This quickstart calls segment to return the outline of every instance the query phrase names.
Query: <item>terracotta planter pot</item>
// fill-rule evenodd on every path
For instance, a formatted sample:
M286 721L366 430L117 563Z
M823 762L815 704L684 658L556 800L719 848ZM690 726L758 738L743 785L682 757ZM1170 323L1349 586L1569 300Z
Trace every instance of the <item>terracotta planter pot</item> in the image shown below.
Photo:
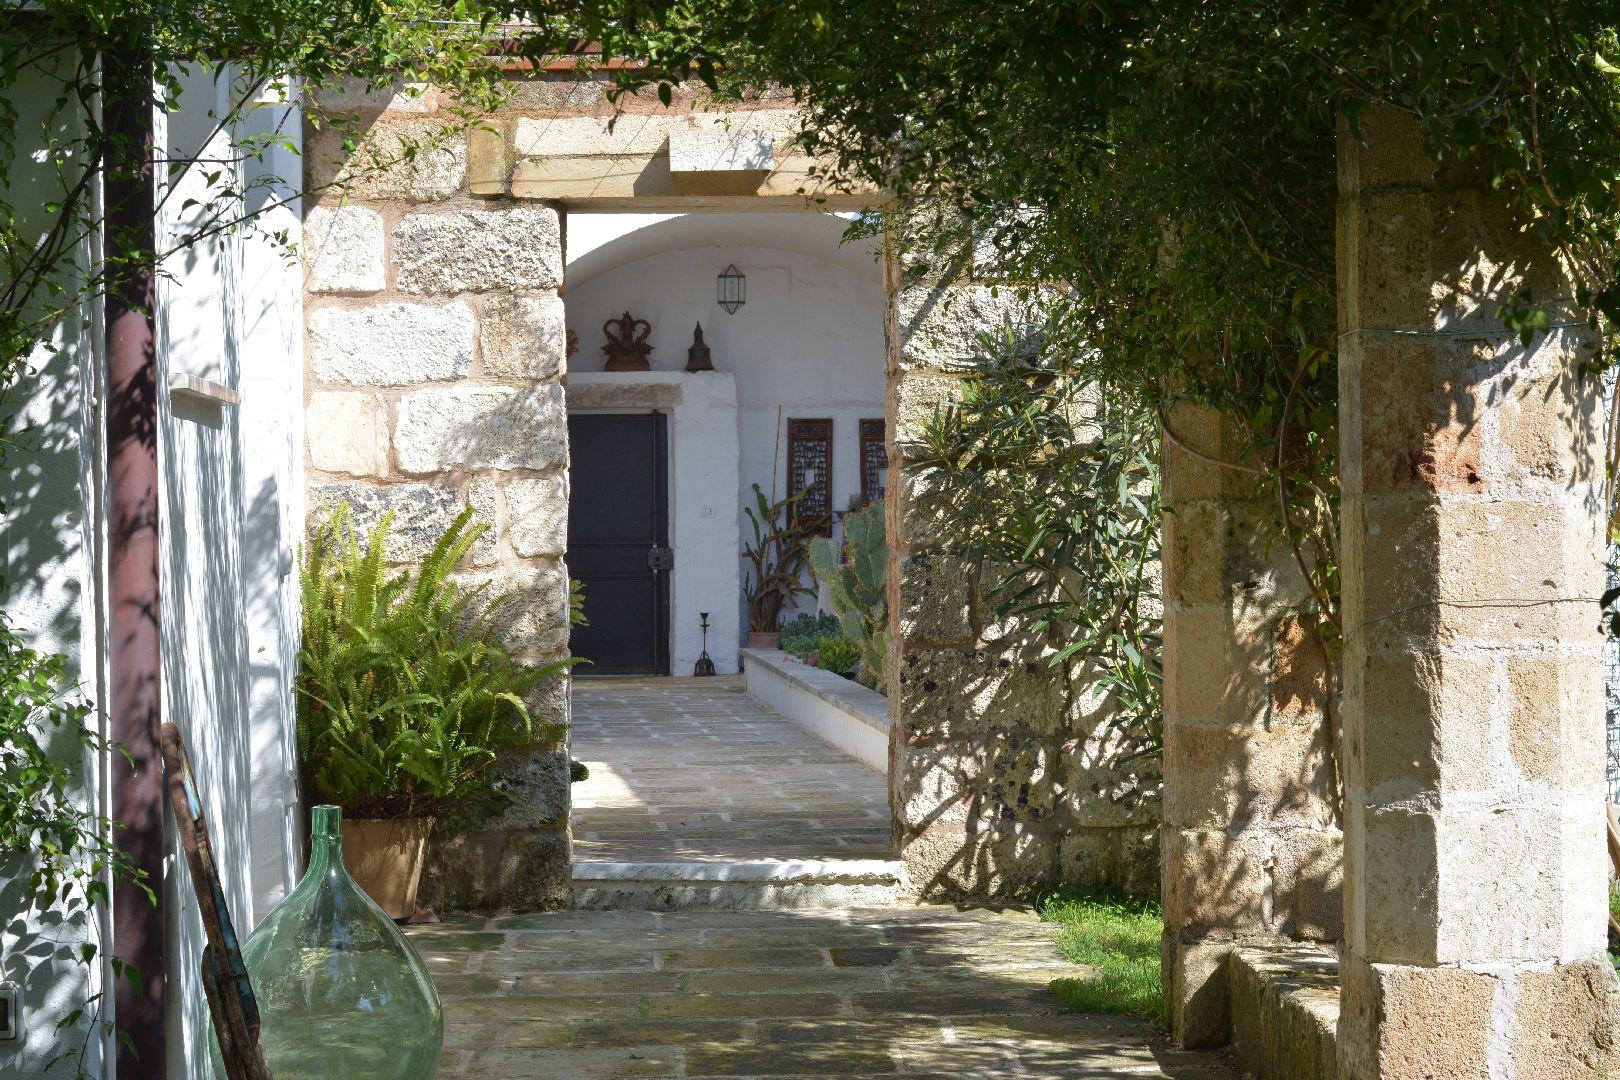
M343 858L351 877L391 917L397 920L411 917L415 912L417 892L425 859L426 845L434 820L426 817L382 820L350 820L343 823Z
M749 631L747 637L748 648L765 649L778 649L780 645L781 632L761 632Z

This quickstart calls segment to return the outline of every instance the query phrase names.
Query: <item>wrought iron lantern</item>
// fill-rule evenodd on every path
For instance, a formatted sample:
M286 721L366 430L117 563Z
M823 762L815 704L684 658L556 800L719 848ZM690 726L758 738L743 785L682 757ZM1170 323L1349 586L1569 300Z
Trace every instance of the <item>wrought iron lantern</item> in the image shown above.
M746 279L744 274L732 263L717 276L717 302L730 314L734 314L746 301Z

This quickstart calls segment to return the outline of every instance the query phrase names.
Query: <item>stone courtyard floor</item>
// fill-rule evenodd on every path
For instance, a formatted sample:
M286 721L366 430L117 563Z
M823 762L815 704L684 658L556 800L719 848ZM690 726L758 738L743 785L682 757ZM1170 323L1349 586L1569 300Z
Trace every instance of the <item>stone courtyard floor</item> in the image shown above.
M885 778L744 695L741 678L575 680L571 754L590 768L590 779L573 786L575 861L723 861L771 858L855 859L892 858Z
M1049 980L1085 973L1059 956L1048 928L1028 913L906 906L893 908L779 912L689 911L577 911L466 919L410 930L443 995L446 1044L440 1077L493 1078L773 1077L1083 1078L1087 1080L1234 1080L1239 1075L1220 1054L1175 1052L1149 1024L1137 1018L1066 1013L1048 986Z
M1058 953L1051 928L1022 908L968 910L904 902L880 906L811 906L798 910L588 910L457 918L407 931L438 982L444 1007L446 1047L440 1077L571 1079L660 1077L1016 1077L1234 1080L1239 1075L1220 1054L1178 1052L1148 1023L1134 1017L1070 1014L1060 1004L1048 983L1087 974ZM604 864L674 862L716 867L762 860L892 860L884 779L744 696L739 680L577 681L572 753L591 767L591 779L574 786L576 862Z

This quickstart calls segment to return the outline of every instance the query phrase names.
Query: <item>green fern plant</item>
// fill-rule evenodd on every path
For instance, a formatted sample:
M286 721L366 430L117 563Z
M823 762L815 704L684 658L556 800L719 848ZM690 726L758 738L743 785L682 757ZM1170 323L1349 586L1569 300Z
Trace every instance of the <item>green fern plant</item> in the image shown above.
M389 573L383 560L392 514L386 515L362 543L347 505L337 505L315 526L302 560L303 636L298 684L298 746L306 797L338 805L353 818L435 817L452 825L472 823L499 810L504 799L493 785L492 767L502 757L557 741L563 725L536 722L524 699L543 681L564 674L572 660L529 666L510 655L496 630L513 597L485 597L483 588L463 588L450 576L488 526L472 523L472 510L461 513L414 571Z
M846 515L842 522L844 536L841 546L823 538L811 542L809 556L816 580L829 586L831 605L841 618L843 635L859 646L859 682L881 692L885 663L890 637L887 594L888 553L882 505L873 505Z

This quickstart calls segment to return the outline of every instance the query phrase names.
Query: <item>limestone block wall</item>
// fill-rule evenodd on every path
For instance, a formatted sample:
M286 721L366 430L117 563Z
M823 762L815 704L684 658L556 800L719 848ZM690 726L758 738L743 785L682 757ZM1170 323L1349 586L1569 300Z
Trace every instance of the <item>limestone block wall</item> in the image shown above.
M1419 1076L1591 1078L1620 1075L1620 988L1606 956L1602 643L1592 601L1603 589L1603 477L1598 382L1581 370L1597 344L1571 312L1525 346L1501 326L1496 307L1523 289L1548 300L1572 295L1558 261L1489 189L1487 168L1436 175L1414 124L1392 110L1371 110L1356 133L1340 133L1341 413L1345 646L1346 902L1340 1064L1347 1080Z
M1299 619L1310 592L1280 531L1274 502L1256 490L1255 477L1217 463L1238 461L1242 451L1231 425L1212 409L1183 404L1170 415L1163 444L1165 645L1164 656L1165 805L1162 901L1167 1012L1172 1032L1184 1046L1224 1045L1231 1026L1230 982L1224 965L1236 945L1292 940L1337 941L1342 929L1342 846L1324 656Z
M398 565L418 560L460 511L470 505L492 529L471 553L462 578L520 598L507 632L509 644L525 659L538 662L565 655L569 634L566 572L567 436L562 377L565 355L561 223L555 207L470 196L466 180L467 133L438 136L453 125L429 95L362 95L324 104L358 109L366 137L354 156L339 153L329 129L308 130L307 176L306 413L308 500L313 512L336 500L348 500L364 528L391 510L396 515L388 559ZM568 902L568 755L562 746L501 766L517 800L506 816L472 838L437 843L424 901L445 906L551 907ZM559 682L536 695L531 705L540 721L567 720L567 689ZM401 138L427 140L413 163L395 163Z
M907 444L939 406L958 394L965 360L977 354L979 333L1030 319L1014 292L970 281L942 282L912 277L891 249L886 268L890 298L887 402L891 479L887 508L891 552L889 590L895 630L889 663L890 789L896 843L914 886L926 896L995 896L1061 883L1102 884L1151 893L1157 878L1158 801L1140 794L1157 790L1156 769L1144 762L1141 773L1122 773L1115 763L1119 746L1107 734L1108 702L1079 680L1073 685L1048 662L1056 647L996 618L981 604L967 568L929 514L933 493L907 465Z

